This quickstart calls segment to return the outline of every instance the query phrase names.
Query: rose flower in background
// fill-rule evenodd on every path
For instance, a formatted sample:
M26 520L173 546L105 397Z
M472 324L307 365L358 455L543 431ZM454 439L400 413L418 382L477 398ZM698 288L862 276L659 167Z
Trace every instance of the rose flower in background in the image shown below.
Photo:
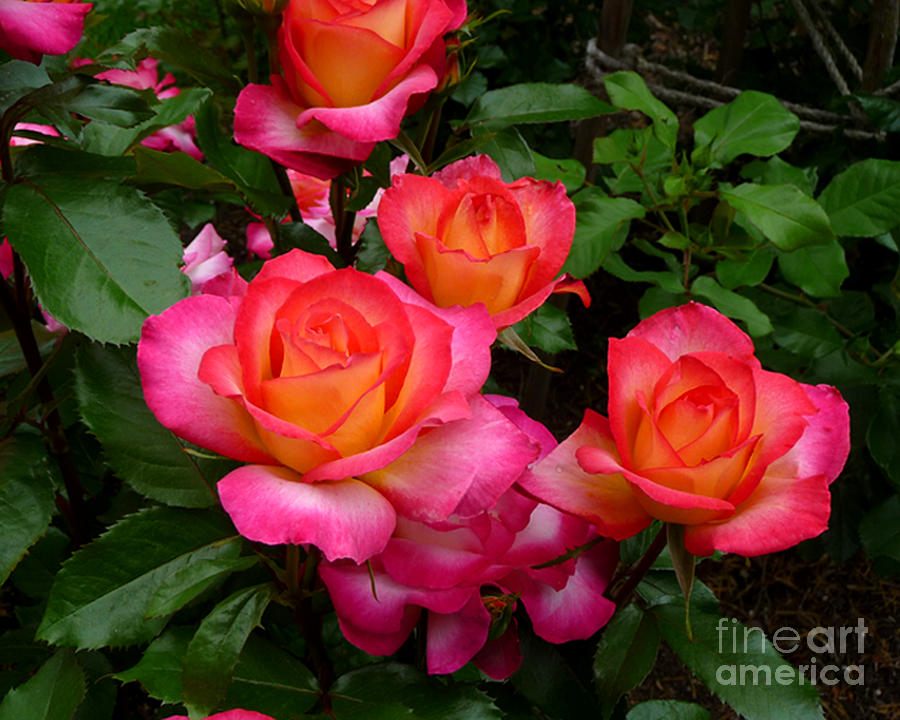
M811 386L760 368L751 339L715 309L695 303L662 311L642 322L623 339L609 340L609 420L588 409L580 427L545 459L526 474L519 483L533 496L596 524L602 535L624 540L647 526L654 518L685 526L685 548L694 555L707 555L717 550L751 556L782 550L826 531L830 508L829 485L841 472L849 451L849 409L836 389L828 385Z
M378 225L388 249L404 267L409 282L416 290L439 306L485 304L498 330L514 324L539 307L554 292L576 292L587 306L591 302L583 282L564 277L557 278L571 247L575 226L575 209L562 184L522 178L512 183L504 183L498 166L486 155L459 160L430 177L407 174L396 177L379 205Z
M85 17L94 5L74 0L0 0L0 47L15 58L39 64L43 55L61 55L74 48L82 36Z
M149 57L142 60L135 71L114 69L98 73L97 78L114 84L141 90L152 89L161 101L180 95L180 89L175 86L175 77L170 73L166 73L160 80L157 60ZM141 145L164 152L183 151L198 161L203 159L203 154L196 144L196 130L194 118L189 115L184 121L176 125L160 129L142 140Z
M496 335L487 313L481 307L440 309L385 272L373 277L353 269L335 270L323 257L296 250L267 262L249 285L232 286L228 297L208 293L185 299L145 322L137 353L145 400L162 424L190 442L250 464L231 472L217 484L222 504L243 536L268 544L314 543L331 559L347 557L360 562L383 549L394 530L398 513L416 520L437 522L455 513L466 517L483 511L508 489L537 455L537 444L478 393L490 370L490 347Z
M304 223L324 237L333 249L337 247L336 226L329 200L331 191L332 181L288 169L287 176L301 216ZM247 247L252 254L264 259L268 259L274 246L273 240L264 223L249 223L246 229ZM384 193L384 188L378 188L371 202L364 208L356 213L352 233L352 244L357 243L365 228L369 218L375 216ZM391 176L405 171L409 163L408 155L404 154L392 160L390 164Z
M272 86L251 84L240 93L235 110L235 139L242 145L266 154L284 166L322 178L331 178L368 158L376 142L397 137L403 117L419 108L429 92L436 88L447 70L445 34L461 27L467 13L464 0L376 0L366 3L343 0L292 0L284 10L278 41L282 75L271 76Z

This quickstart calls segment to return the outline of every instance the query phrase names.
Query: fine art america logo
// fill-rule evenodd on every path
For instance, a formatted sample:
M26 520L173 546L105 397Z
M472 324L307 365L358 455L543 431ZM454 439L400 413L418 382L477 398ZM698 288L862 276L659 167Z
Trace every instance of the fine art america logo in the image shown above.
M805 637L793 627L780 627L771 637L771 645L784 656L797 651L804 643L813 655L808 663L795 666L788 664L773 665L767 664L723 664L717 668L716 679L720 685L835 685L842 681L849 685L863 685L865 681L865 666L861 664L836 665L823 662L825 656L830 659L849 652L861 656L864 651L864 640L868 630L862 618L858 618L856 626L814 627ZM766 637L761 628L744 626L735 619L720 618L717 628L719 654L728 653L742 653L751 655L765 654L771 659L772 651L766 652Z

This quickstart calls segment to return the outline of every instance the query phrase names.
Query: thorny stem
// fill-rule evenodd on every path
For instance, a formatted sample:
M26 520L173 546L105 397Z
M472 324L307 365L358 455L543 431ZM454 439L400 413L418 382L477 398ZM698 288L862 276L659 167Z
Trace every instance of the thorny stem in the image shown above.
M29 300L24 266L17 253L13 253L16 292L14 296L6 282L0 282L0 300L12 323L30 374L34 378L40 378L36 388L39 401L47 411L43 426L44 436L49 450L58 464L63 480L67 498L57 493L56 502L65 519L74 542L79 546L87 541L83 495L84 490L79 479L77 469L68 444L51 386L45 375L40 351L31 325Z
M321 551L314 546L310 545L303 565L302 580L300 580L299 554L300 550L299 546L288 545L286 559L286 580L288 590L298 623L303 633L306 644L307 661L312 668L318 679L323 692L327 691L332 680L333 672L323 640L321 616L312 605L318 566L321 559ZM323 695L323 701L328 709L327 695Z
M356 254L356 249L353 245L353 228L355 220L355 213L346 209L347 189L346 178L339 176L332 181L329 201L335 223L335 232L337 248L337 252L348 267L352 265Z
M667 541L666 527L663 526L654 539L651 545L641 558L630 569L626 580L610 599L618 609L627 603L638 585L664 548Z
M285 167L271 159L271 163L281 190L283 195L290 200L289 213L293 222L302 222L302 218L298 204Z

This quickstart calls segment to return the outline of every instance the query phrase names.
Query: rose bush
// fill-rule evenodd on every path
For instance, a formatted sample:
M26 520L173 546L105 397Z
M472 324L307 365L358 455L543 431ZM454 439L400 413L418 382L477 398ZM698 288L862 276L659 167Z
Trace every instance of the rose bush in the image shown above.
M438 524L401 520L386 548L365 567L342 561L320 565L320 575L328 588L345 638L371 655L387 655L398 650L427 611L426 658L429 673L453 673L471 660L489 676L500 680L512 674L521 663L514 612L520 598L537 635L555 644L590 637L609 620L616 608L603 595L618 558L615 542L605 541L576 557L538 570L534 567L554 560L589 540L594 532L588 523L530 499L514 488L507 491L491 508L472 518L453 517ZM548 430L525 415L511 398L494 396L489 399L540 445L543 456L557 444Z
M331 178L366 159L377 141L396 138L403 117L421 105L427 93L436 88L447 68L444 34L461 27L466 15L465 0L292 0L284 10L278 41L282 76L271 76L272 86L251 84L240 93L235 110L235 139L244 146L263 152L287 167L323 178Z
M82 36L85 15L93 8L91 3L82 3L78 0L0 0L0 47L15 58L39 64L43 54L58 55L66 53L76 45Z
M431 177L407 174L395 177L379 206L378 221L384 241L395 258L403 264L408 280L422 295L443 307L484 303L498 329L514 324L536 309L554 292L576 292L587 306L591 302L583 282L557 277L571 248L575 225L575 209L562 184L522 178L512 183L504 183L498 166L486 155L456 161Z
M297 250L267 262L249 285L228 283L230 296L204 294L188 298L146 321L137 353L146 402L163 424L188 441L249 464L228 474L217 485L222 504L243 536L264 543L315 543L329 559L349 557L358 562L383 549L394 529L397 512L417 520L440 521L453 514L475 515L494 502L537 455L536 445L478 392L488 375L494 330L484 308L437 309L390 275L371 276L352 269L336 270L322 257Z
M810 386L762 368L754 353L753 341L728 319L709 307L695 303L662 311L642 322L623 339L609 340L609 420L588 409L580 427L519 482L534 496L595 523L603 535L623 540L647 526L653 518L685 526L685 548L694 555L707 555L717 550L751 556L781 550L826 531L830 508L829 485L842 469L849 451L849 410L837 390L827 385Z

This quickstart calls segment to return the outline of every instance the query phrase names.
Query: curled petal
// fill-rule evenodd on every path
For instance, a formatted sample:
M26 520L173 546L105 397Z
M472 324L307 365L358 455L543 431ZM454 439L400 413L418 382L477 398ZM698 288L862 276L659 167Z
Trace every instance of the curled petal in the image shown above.
M27 2L20 0L0 0L0 46L15 58L39 64L42 54L57 55L66 53L76 45L82 36L85 16L92 9L92 4Z
M328 483L304 483L299 475L284 467L248 465L231 472L218 483L218 490L222 504L241 535L251 540L268 544L313 544L320 548L327 559L350 558L359 564L384 549L394 529L396 517L393 507L385 498L364 483L354 479Z

